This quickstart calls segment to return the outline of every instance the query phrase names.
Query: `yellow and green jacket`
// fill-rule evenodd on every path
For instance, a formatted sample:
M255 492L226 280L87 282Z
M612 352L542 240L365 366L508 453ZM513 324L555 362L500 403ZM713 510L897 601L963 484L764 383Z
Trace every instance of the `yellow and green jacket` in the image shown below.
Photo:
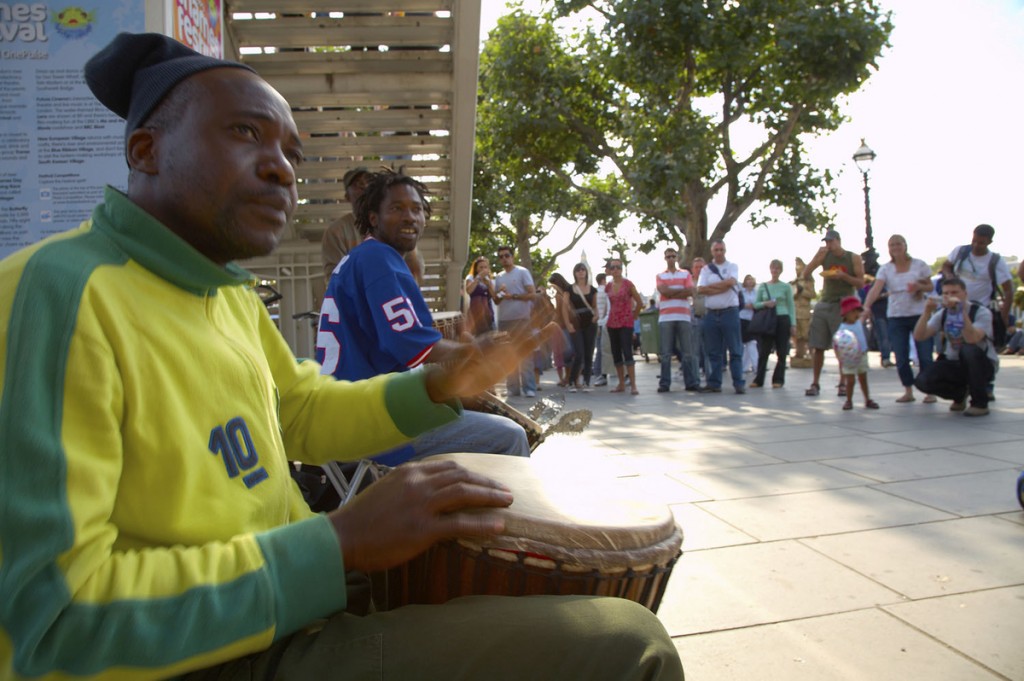
M49 238L0 262L0 679L160 678L208 666L258 650L347 604L341 551L327 519L310 513L289 474L287 461L349 460L394 446L458 416L458 406L434 404L426 395L422 372L385 376L352 384L321 376L314 362L297 363L252 287L253 277L237 265L216 266L114 189L108 188L104 201L80 228Z

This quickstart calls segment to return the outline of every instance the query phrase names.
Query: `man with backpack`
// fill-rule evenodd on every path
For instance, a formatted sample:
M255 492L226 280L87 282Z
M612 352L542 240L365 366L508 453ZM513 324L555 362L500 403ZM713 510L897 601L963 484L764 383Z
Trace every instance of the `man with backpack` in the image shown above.
M922 341L940 334L938 359L927 369L921 371L914 383L923 392L952 400L951 411L963 412L965 416L982 416L988 414L988 386L998 366L998 357L992 339L993 312L980 303L969 301L966 283L958 278L945 279L942 285L941 310L937 298L930 297L914 329L914 340ZM970 404L965 403L969 396Z
M997 349L1006 344L1006 329L1009 325L1009 315L1013 297L1012 277L1005 259L988 248L994 238L994 228L987 224L980 224L974 230L971 244L959 246L951 252L947 260L954 276L965 283L968 300L980 303L999 315L993 314L993 340ZM1001 305L997 306L997 298L1001 298Z

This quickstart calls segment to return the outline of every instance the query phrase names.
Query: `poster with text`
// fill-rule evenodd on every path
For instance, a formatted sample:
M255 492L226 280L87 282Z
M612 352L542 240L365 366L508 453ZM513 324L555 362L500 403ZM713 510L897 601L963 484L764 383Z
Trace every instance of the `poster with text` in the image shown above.
M141 32L145 27L144 0L94 0L86 8L61 2L0 3L0 258L54 233L75 227L90 216L94 206L101 201L105 184L125 189L128 170L124 158L124 122L96 101L83 80L82 68L86 61L122 31Z
M171 5L172 17L172 36L181 42L204 55L219 58L223 58L222 20L221 0L175 0Z

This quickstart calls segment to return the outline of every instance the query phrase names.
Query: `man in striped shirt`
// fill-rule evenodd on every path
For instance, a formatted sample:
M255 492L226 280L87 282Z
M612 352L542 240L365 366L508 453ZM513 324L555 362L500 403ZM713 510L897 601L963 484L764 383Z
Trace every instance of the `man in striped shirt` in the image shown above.
M688 271L678 268L678 251L670 246L664 251L667 269L656 276L656 287L660 295L658 306L659 310L659 322L661 370L658 393L668 392L671 384L671 359L674 354L678 354L681 358L685 388L689 391L696 391L699 387L699 379L692 343L691 306L690 299L695 291L693 279Z

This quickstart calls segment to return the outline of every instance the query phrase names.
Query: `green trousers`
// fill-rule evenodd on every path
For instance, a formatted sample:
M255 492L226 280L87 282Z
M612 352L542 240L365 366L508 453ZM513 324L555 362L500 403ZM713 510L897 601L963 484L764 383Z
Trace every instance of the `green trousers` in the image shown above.
M585 679L589 681L665 680L682 681L683 669L675 647L659 620L643 606L622 599L575 596L479 597L458 598L444 605L414 606L362 616L339 612L320 628L295 634L274 644L269 650L186 676L189 681L295 680L300 681L408 681L416 679L454 681L550 680Z

